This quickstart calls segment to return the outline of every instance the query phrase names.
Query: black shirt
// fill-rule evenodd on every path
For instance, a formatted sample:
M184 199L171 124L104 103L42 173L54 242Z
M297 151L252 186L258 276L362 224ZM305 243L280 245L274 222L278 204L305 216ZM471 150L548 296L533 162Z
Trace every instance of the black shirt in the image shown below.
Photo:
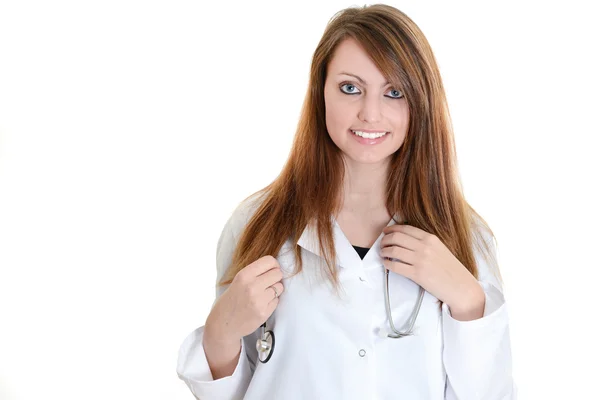
M361 259L364 259L364 257L367 253L369 249L369 248L362 247L356 246L353 245L354 249L356 250L359 255Z

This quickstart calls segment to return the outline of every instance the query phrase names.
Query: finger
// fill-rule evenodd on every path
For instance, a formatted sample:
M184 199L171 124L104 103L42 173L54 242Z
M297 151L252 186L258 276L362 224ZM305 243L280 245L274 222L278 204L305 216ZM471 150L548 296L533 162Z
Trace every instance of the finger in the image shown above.
M426 238L430 234L423 230L418 228L411 225L404 224L404 225L399 224L395 224L386 227L383 229L383 233L386 234L390 232L402 232L411 236L417 239L422 240Z
M284 290L284 285L280 282L278 282L273 285L266 288L264 294L264 299L265 303L269 303L273 301L278 300L279 298L282 294ZM275 294L275 290L273 290L274 287L277 291L278 296L276 298Z
M414 266L409 265L400 261L394 261L384 258L383 260L383 264L385 268L391 271L406 277L412 280L414 276Z
M279 303L279 297L275 298L273 298L267 305L267 312L269 316L271 316Z
M280 268L274 268L259 276L256 283L259 288L265 289L270 286L271 286L277 282L281 281L283 277L283 274Z
M414 265L416 260L416 252L402 247L396 246L389 246L381 249L380 252L382 258L394 259L390 261L400 261L407 264Z
M246 268L248 273L255 277L260 275L274 268L280 267L278 262L276 258L272 256L268 255L262 257L250 264Z
M420 241L414 237L409 235L402 231L393 231L385 235L384 235L380 243L380 245L382 248L390 246L399 246L411 250L416 250L420 244Z

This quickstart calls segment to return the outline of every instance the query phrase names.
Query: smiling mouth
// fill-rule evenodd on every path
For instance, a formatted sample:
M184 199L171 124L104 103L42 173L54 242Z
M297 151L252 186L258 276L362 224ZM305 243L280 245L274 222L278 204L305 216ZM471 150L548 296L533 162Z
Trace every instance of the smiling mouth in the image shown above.
M350 130L354 135L367 139L377 139L382 137L386 135L391 132L384 131L376 132L368 132L356 130Z

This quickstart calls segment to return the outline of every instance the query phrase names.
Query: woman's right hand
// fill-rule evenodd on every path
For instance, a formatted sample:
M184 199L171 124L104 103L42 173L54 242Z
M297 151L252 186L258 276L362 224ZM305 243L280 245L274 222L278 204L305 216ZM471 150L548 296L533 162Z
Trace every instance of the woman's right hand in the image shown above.
M275 297L275 291L270 287L274 287L279 295L285 290L281 281L283 276L279 262L272 256L268 255L262 257L245 267L237 273L230 285L216 301L207 319L205 329L207 333L215 338L230 342L238 342L243 337L250 334L260 327L272 314L279 302L279 297Z

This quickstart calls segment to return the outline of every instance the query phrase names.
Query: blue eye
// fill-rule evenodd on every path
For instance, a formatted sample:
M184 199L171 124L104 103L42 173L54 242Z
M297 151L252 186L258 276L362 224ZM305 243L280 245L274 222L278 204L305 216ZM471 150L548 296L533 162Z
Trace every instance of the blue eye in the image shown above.
M353 88L355 88L355 86L351 84L345 83L347 84L342 84L340 87L340 88L343 93L350 94L355 94L353 93L349 93L342 89L345 86L349 86Z
M389 91L397 93L397 95L391 98L399 99L404 97L403 93L395 89L392 89Z
M340 86L340 90L345 94L348 94L352 95L361 93L359 92L349 92L343 89L344 87L348 87L352 88L350 90L353 88L356 88L356 86L350 83L344 83ZM390 89L390 92L396 93L392 96L385 96L394 99L400 99L404 97L404 96L401 91L399 91L395 89Z

